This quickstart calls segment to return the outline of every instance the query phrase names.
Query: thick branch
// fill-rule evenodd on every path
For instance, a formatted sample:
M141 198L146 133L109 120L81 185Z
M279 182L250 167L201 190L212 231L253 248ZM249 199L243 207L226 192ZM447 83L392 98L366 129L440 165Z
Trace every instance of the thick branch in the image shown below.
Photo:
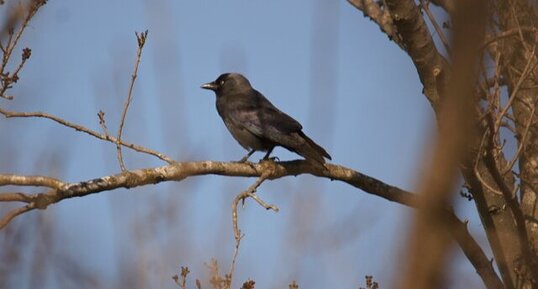
M204 161L200 162L186 162L154 168L136 170L76 183L60 183L59 187L43 194L33 195L28 196L33 202L24 207L24 212L36 208L44 208L48 205L70 198L79 197L120 188L129 188L169 181L179 181L191 176L206 175L213 175L251 177L260 177L265 174L267 179L271 180L288 176L294 176L305 174L341 181L366 192L407 206L414 207L418 206L418 200L415 194L387 184L374 178L342 166L326 164L326 171L307 162L298 160L274 163L270 162L255 163L235 163ZM450 227L454 229L452 233L462 249L481 276L488 288L502 288L502 284L495 273L487 257L469 233L465 225L449 210L445 210L448 219L456 225ZM36 184L45 177L38 176L19 176L19 179L25 179L24 184ZM4 227L14 216L7 221L0 219L0 229ZM0 175L0 185L12 185L15 183L1 182L4 175ZM501 284L500 286L491 286L487 284ZM17 210L17 215L21 213Z
M54 189L59 189L63 187L65 183L57 179L49 177L43 176L25 176L10 174L0 174L0 186L12 185L17 186L35 186L46 187Z
M436 48L433 40L419 9L413 0L386 0L388 8L406 51L411 58L416 68L424 88L423 92L430 102L435 111L439 111L440 98L438 87L444 87L449 75L447 70L448 66L446 61L439 53Z
M349 3L356 8L364 13L364 16L366 16L379 25L380 28L386 35L403 49L402 43L400 38L392 21L390 14L386 9L382 9L380 5L376 1L372 0L348 0Z

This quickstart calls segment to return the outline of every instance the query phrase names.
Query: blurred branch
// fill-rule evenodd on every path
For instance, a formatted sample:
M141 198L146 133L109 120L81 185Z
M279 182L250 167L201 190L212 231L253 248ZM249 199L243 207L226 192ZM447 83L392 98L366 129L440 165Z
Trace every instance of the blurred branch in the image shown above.
M420 204L416 212L413 226L408 235L408 245L405 249L406 257L405 270L401 270L400 277L397 281L402 288L419 289L441 288L447 272L446 267L452 241L449 234L455 229L449 228L453 225L444 213L444 209L451 206L455 185L458 178L458 166L469 156L467 152L468 141L474 133L474 126L478 119L476 115L478 102L475 92L479 78L478 68L481 63L481 56L478 49L482 42L485 32L487 15L486 0L479 1L459 2L453 17L453 64L447 85L439 86L437 90L441 97L441 103L437 112L439 133L435 135L433 153L431 157L426 153L424 175L420 174L420 184L419 188ZM503 288L500 282L496 288Z
M487 46L500 40L509 37L515 36L519 36L521 32L530 33L538 33L538 28L534 27L519 27L517 28L516 28L501 32L487 37L482 46L482 49L487 47Z
M140 33L135 32L137 39L138 46L135 66L132 75L127 97L125 102L123 111L121 117L119 128L118 130L116 146L117 150L117 156L120 167L122 171L126 171L126 168L123 159L121 147L121 139L124 125L127 112L132 99L132 93L135 81L136 81L139 65L141 60L142 52L147 37L148 31L148 30L139 34Z
M0 49L2 53L2 60L0 66L0 98L13 99L13 97L5 94L7 90L11 88L13 83L16 83L19 79L18 74L23 67L26 61L30 56L30 48L23 48L22 58L21 62L13 73L6 70L13 52L30 21L41 7L46 4L46 0L33 0L24 7L18 5L9 14L0 31ZM15 33L15 27L20 20L23 20L18 30ZM3 40L7 33L7 40L4 45Z
M342 166L330 164L326 164L326 170L302 160L291 161L274 163L269 161L258 163L216 162L211 161L195 162L183 162L165 166L124 172L91 180L74 183L65 183L55 180L52 185L44 185L55 179L37 176L26 176L0 175L0 186L11 185L40 185L54 188L45 193L17 197L21 201L29 203L27 211L37 208L43 209L49 205L71 198L84 196L105 191L109 191L119 188L131 188L168 181L180 181L192 176L209 175L215 175L245 177L260 177L250 189L255 189L261 184L262 180L271 180L289 176L297 176L303 174L309 174L320 177L344 182L365 192L411 207L417 207L419 203L417 195L385 183L372 177ZM489 260L466 229L466 225L459 220L450 210L444 209L444 213L447 219L455 225L449 227L453 229L452 234L486 284L499 282ZM0 223L0 229L4 227L13 217L8 220ZM487 288L500 288L489 286Z
M65 120L56 116L47 113L39 112L20 112L8 111L0 108L0 114L4 115L7 118L17 117L22 118L30 118L32 117L49 119L62 125L85 133L102 140L110 142L115 144L119 144L132 150L147 154L152 155L170 164L174 163L174 160L159 152L134 144L121 141L107 134L101 134L87 128L83 126L72 123Z

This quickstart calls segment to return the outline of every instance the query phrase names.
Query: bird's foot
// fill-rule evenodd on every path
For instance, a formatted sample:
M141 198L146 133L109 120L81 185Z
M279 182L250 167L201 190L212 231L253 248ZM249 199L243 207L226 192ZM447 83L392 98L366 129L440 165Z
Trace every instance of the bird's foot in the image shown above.
M246 156L242 158L238 161L236 162L240 163L244 163L248 161L249 156Z
M267 161L277 162L278 161L279 163L280 159L277 157L266 157L268 158L264 158L260 160L260 162Z

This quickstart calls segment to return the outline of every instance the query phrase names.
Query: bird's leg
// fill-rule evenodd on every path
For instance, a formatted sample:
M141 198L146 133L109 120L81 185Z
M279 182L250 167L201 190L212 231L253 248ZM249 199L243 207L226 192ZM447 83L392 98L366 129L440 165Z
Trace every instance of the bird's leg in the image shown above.
M270 155L272 152L274 148L275 147L271 147L267 152L263 158L262 160L268 160Z
M241 163L243 163L247 161L248 159L256 150L252 149L249 153L240 160L238 161Z

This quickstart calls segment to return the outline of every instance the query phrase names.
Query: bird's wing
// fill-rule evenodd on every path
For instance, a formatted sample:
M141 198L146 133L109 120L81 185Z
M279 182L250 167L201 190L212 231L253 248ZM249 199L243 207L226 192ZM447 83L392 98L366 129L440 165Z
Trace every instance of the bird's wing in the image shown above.
M291 117L278 109L262 95L256 91L257 94L253 101L233 108L234 112L229 114L232 120L235 124L242 126L252 133L260 137L271 139L271 133L283 133L288 134L294 132L299 132L302 128L301 124Z

